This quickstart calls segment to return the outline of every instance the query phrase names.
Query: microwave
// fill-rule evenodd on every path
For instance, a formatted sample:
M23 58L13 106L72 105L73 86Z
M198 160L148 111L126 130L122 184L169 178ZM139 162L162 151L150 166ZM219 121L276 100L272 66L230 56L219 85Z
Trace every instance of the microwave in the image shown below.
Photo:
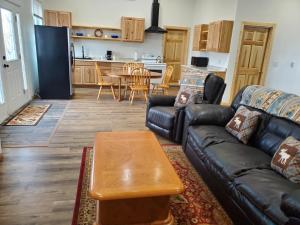
M207 57L192 57L191 64L192 65L198 67L207 67L209 62L209 58Z

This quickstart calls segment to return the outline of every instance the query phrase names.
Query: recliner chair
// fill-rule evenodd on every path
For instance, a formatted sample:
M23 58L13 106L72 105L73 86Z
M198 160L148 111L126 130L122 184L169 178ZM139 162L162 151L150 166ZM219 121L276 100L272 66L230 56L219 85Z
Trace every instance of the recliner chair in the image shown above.
M177 143L181 143L182 139L183 126L185 115L185 107L174 107L176 96L151 96L147 102L146 121L146 126L157 134ZM204 93L204 100L202 104L220 104L225 90L226 86L223 79L213 74L209 74L205 80Z

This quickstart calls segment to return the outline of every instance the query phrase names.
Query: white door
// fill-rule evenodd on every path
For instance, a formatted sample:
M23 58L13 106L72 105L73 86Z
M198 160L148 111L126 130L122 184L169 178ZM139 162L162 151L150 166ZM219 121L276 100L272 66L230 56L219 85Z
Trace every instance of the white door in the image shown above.
M0 8L0 51L1 81L0 85L2 86L0 94L2 95L0 99L1 103L0 107L0 120L3 119L1 116L6 115L7 116L13 113L27 101L26 89L24 79L24 71L21 58L21 54L20 50L21 40L19 33L20 26L19 25L19 18L17 14L7 9Z

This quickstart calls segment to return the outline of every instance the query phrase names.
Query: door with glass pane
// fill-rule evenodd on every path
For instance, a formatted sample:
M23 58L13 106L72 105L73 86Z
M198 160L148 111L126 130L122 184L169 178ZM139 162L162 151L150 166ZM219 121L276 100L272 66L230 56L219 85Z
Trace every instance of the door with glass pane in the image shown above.
M15 111L26 102L26 95L24 85L25 83L23 79L23 71L21 58L20 45L20 37L18 33L19 28L18 23L18 18L17 14L11 11L6 9L0 8L0 46L1 52L0 59L2 62L1 76L3 93L2 99L2 103L5 107L8 115L12 114Z

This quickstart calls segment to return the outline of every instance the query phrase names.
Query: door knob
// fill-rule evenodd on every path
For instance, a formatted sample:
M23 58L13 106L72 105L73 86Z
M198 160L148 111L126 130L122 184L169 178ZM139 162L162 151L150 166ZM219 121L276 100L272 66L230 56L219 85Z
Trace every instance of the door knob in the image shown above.
M4 68L8 68L10 66L8 64L4 64L3 66Z

